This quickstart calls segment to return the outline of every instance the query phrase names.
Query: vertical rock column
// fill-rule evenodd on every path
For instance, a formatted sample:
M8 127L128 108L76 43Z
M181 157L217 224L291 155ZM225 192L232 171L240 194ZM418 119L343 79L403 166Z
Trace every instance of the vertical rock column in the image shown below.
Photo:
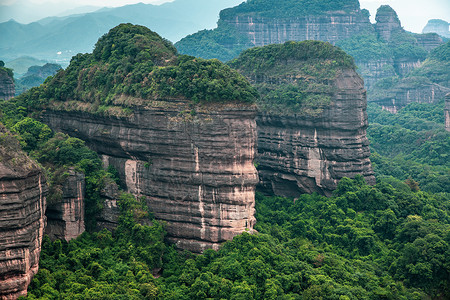
M45 211L47 188L46 182L42 172L35 163L25 156L14 142L0 131L0 242L0 299L13 299L26 294L29 283L38 270L39 258L44 231L45 221Z

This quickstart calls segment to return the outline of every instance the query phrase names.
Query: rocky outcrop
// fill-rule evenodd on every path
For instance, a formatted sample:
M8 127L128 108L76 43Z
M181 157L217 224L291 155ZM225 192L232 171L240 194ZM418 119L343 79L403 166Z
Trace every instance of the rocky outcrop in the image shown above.
M339 180L344 177L354 177L358 174L362 174L368 183L373 184L375 180L369 158L370 154L366 130L368 125L366 109L366 93L362 79L355 71L355 66L347 60L348 56L341 50L327 43L307 41L298 43L289 42L283 45L273 45L254 50L257 56L252 57L253 49L243 52L239 58L231 64L252 82L262 92L262 98L258 105L261 111L257 118L258 144L257 162L261 187L268 192L283 196L296 197L303 193L316 193L328 195L335 189ZM286 109L270 109L274 104L283 101ZM299 105L288 107L289 104L303 97Z
M15 87L14 80L12 76L12 75L7 72L7 69L0 67L0 99L8 100L14 97L15 95Z
M446 21L438 19L433 19L428 21L427 25L423 28L422 32L425 33L436 33L444 37L450 38L450 32L449 28L450 24Z
M411 103L438 103L446 94L450 92L450 88L434 83L425 83L416 85L400 84L386 92L383 96L375 95L373 97L370 101L379 104L383 109L394 113Z
M41 169L21 151L17 141L0 125L0 255L0 299L13 299L26 294L29 283L38 270L39 258L44 231L45 221L45 211L47 187L45 178Z
M52 239L62 239L69 241L81 235L85 230L84 218L85 184L85 178L83 173L74 171L72 169L67 171L67 173L61 185L61 198L52 203L48 203L46 214L47 218L47 226L45 232Z
M102 209L99 216L97 216L97 229L99 230L106 229L112 232L117 228L119 220L120 212L118 203L119 195L119 190L117 184L113 182L107 182L104 188L101 192L102 197L104 198L103 205ZM109 156L103 156L104 165L108 165L110 160Z
M359 10L348 13L341 11L331 12L325 15L312 15L300 17L286 18L278 18L256 17L249 15L242 15L231 18L226 18L222 20L235 28L242 34L246 35L253 46L262 46L272 44L279 44L288 41L319 40L334 43L339 40L347 38L366 30L373 30L368 17Z
M361 61L357 62L358 67L358 71L364 79L364 84L366 89L368 90L373 87L375 83L381 79L391 77L396 75L393 59L376 59L378 60Z
M444 112L445 116L445 127L447 131L450 131L450 93L448 93L445 98L445 108Z
M424 49L429 52L430 51L437 47L442 45L444 42L443 40L438 34L434 33L428 33L424 34L418 34L414 35L417 41L418 45Z
M416 58L403 57L401 58L397 58L394 62L394 68L396 72L397 76L404 77L408 74L413 70L421 65L421 60L420 60Z
M401 26L400 20L398 18L397 14L390 6L386 5L382 5L377 11L375 28L379 38L387 42L391 40L392 33L401 31L403 30Z
M335 83L337 89L332 100L332 105L324 110L319 117L289 116L279 116L263 113L257 117L258 135L258 150L257 161L259 165L259 174L262 187L278 195L296 197L300 194L316 192L320 194L330 195L336 187L339 180L344 177L352 178L361 173L369 184L375 183L369 158L370 154L369 145L366 135L367 121L365 93L362 79L353 71L347 70L338 77Z
M181 248L196 252L200 252L207 248L217 249L220 243L247 229L252 229L254 224L254 193L257 180L256 170L253 165L256 137L255 109L247 105L212 106L196 111L196 116L181 116L179 113L189 108L186 101L175 101L158 108L138 109L129 118L103 117L86 113L47 110L43 119L51 128L85 140L90 147L102 155L106 164L113 165L117 170L128 191L140 197L146 197L147 203L156 218L166 222L169 239ZM114 224L114 213L102 219ZM109 204L113 212L116 205L113 198Z

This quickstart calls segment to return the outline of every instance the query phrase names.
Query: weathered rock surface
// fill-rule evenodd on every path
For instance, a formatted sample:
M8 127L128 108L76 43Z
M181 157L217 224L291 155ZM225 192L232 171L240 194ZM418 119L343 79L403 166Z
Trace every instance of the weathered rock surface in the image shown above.
M419 46L423 48L427 51L430 51L444 43L443 39L437 34L435 33L427 33L425 34L416 34L415 37Z
M15 87L14 80L5 70L0 68L0 99L8 100L14 97L15 95Z
M197 111L197 116L192 121L179 116L185 108L186 101L176 101L161 108L145 109L137 109L130 118L102 117L85 113L47 110L43 119L52 129L61 131L82 139L103 157L105 162L112 165L116 168L128 191L140 197L145 196L149 207L157 219L166 221L169 240L175 242L179 247L196 252L200 252L207 248L218 248L219 243L229 239L247 229L252 229L254 222L254 192L257 181L256 169L253 165L256 139L255 109L248 105L205 108L205 111ZM103 219L114 224L114 212ZM110 205L113 212L116 205L112 199Z
M386 41L390 41L393 33L398 32L403 30L399 19L396 12L388 5L383 5L377 10L375 27L378 35L382 40Z
M436 33L440 35L445 37L450 38L450 32L449 28L450 24L446 21L438 19L433 19L428 21L427 25L423 28L423 33Z
M445 111L444 109L445 117L445 127L447 131L450 131L450 93L448 93L445 98Z
M48 203L46 212L47 220L47 226L44 232L52 239L62 239L68 241L77 237L85 231L84 217L85 185L85 178L83 173L72 170L68 170L68 174L61 186L62 196L56 203Z
M224 18L223 21L238 29L240 33L246 35L254 46L262 46L270 44L279 44L288 41L319 40L334 43L340 39L344 39L366 30L373 30L368 17L359 10L356 10L348 13L341 11L331 12L327 14L315 16L313 15L291 18L278 18L256 17L249 15L242 15L231 18Z
M391 77L396 75L395 68L393 67L394 63L393 59L376 59L378 60L360 61L356 62L359 68L358 71L364 79L364 84L367 90L374 86L375 83L381 79Z
M27 293L27 288L33 276L38 271L39 259L45 224L45 211L47 188L45 177L39 167L21 151L17 141L8 134L1 124L0 126L0 246L0 299L14 299Z
M240 57L230 64L251 81L262 94L262 98L258 103L261 113L257 116L258 146L257 162L261 187L269 192L284 196L296 197L303 193L315 192L329 196L336 187L339 180L344 177L354 177L358 174L363 175L369 184L375 183L370 160L369 142L366 136L366 129L368 125L366 109L366 94L362 78L356 73L354 64L336 67L330 63L340 64L347 56L343 51L327 43L306 41L298 43L289 42L283 45L273 45L254 50L250 49L242 53ZM271 108L271 104L282 101L288 105L306 94L310 94L299 105L276 111ZM287 53L288 61L276 53ZM323 100L329 98L329 103L322 106ZM329 53L329 57L319 56L324 52ZM280 91L275 99L269 96ZM259 53L257 57L252 57L251 52ZM316 104L310 103L318 99L322 99ZM256 65L263 66L260 70ZM288 87L288 93L283 87ZM306 52L310 57L305 58Z
M381 97L375 97L370 101L376 103L383 107L384 109L393 113L397 113L400 109L406 106L411 103L430 103L430 104L439 102L446 94L450 92L450 88L438 84L433 83L429 84L422 84L418 86L399 85L391 89L385 96Z
M117 228L120 214L120 210L118 205L119 193L118 185L110 181L105 187L102 191L101 194L104 198L103 206L100 214L97 218L97 229L99 230L106 229L112 232ZM103 160L105 165L109 164L110 157L104 156Z
M365 93L362 79L354 71L345 71L335 82L337 90L332 100L332 105L324 110L320 117L314 118L291 116L278 116L262 113L257 117L258 135L258 156L260 183L264 188L278 195L295 197L302 193L318 192L329 196L336 187L339 180L344 177L352 178L361 173L369 184L375 184L370 158L369 143L366 136L367 121Z

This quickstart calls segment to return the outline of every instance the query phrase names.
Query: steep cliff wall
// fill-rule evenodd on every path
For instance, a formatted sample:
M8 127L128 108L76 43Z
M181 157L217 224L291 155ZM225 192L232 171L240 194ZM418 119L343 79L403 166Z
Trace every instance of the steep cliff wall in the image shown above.
M440 35L445 37L450 38L450 32L449 28L450 24L446 21L438 19L433 19L428 21L427 25L423 28L423 33L436 33Z
M39 258L45 223L45 211L47 187L45 178L40 168L21 151L17 141L0 125L0 299L13 299L26 294L27 288L32 278L38 270Z
M240 15L233 17L221 19L222 21L234 27L242 34L247 36L253 46L262 46L276 43L279 44L288 41L317 40L326 41L333 43L339 40L347 38L357 33L367 30L372 30L370 22L366 15L357 10L352 12L346 13L342 11L334 12L325 15L296 17L288 18L276 18L260 17L249 15Z
M380 39L388 42L391 40L392 34L396 32L403 31L400 21L398 18L397 14L390 6L386 5L382 5L377 11L376 18L376 23L375 25L376 31Z
M329 196L341 178L362 174L370 184L375 183L369 157L370 153L366 136L367 121L366 106L366 95L362 80L355 71L352 59L341 50L326 43L313 41L296 43L290 42L283 45L275 45L247 50L231 65L247 76L262 94L262 99L257 103L261 111L257 118L258 140L258 150L257 161L261 187L278 195L295 197L302 193L318 192Z
M14 80L11 72L8 72L8 69L1 67L0 68L0 99L8 100L15 96L15 89Z
M111 165L117 170L125 190L139 197L144 197L155 218L166 221L169 238L181 248L197 252L210 248L218 249L219 244L246 230L252 230L254 222L254 197L257 175L253 162L256 146L256 108L254 104L257 92L242 75L216 60L208 61L196 58L178 55L173 45L145 27L128 24L120 24L99 40L93 53L75 56L67 69L60 72L32 94L28 93L19 96L31 109L40 105L44 122L53 129L80 138L101 155L106 166ZM107 211L99 217L99 226L111 228L115 226L118 202L113 191L104 191L111 196L105 205ZM75 199L82 197L76 190L67 199L70 208L77 207ZM74 216L75 224L79 230L76 216Z
M209 108L202 112L198 110L195 119L186 121L178 115L185 107L182 102L173 103L172 108L165 108L137 110L130 118L103 117L82 113L46 110L44 121L52 128L85 140L92 148L103 156L106 163L112 165L116 168L128 191L138 196L146 197L148 206L156 218L166 221L169 239L182 248L197 252L210 248L217 248L220 243L247 229L252 229L254 222L254 190L258 179L253 164L256 136L255 110L250 107L225 107L221 109Z
M73 170L68 170L67 175L63 180L61 187L62 194L60 200L54 203L49 202L46 210L47 222L47 226L45 232L52 239L62 239L69 241L77 237L85 231L84 218L84 204L85 198L84 194L85 190L85 179L83 173L76 172Z

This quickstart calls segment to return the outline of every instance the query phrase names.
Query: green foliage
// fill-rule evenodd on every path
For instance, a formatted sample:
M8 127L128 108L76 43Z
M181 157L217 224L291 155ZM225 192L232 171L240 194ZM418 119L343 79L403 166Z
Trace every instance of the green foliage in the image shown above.
M238 56L241 51L251 47L248 37L242 34L234 27L225 22L219 20L217 28L212 30L203 30L191 35L185 37L175 44L175 46L180 53L208 59L216 58L223 62L228 61ZM231 48L226 45L234 45Z
M445 44L433 49L430 53L430 54L429 58L443 62L449 62L450 60L450 41L446 43Z
M309 15L320 15L325 14L330 11L354 11L359 9L360 5L358 0L334 0L336 1L329 0L325 1L321 0L280 0L275 2L268 0L248 0L235 7L226 9L220 12L220 19L231 19L241 14L250 14L257 16L276 18L295 17Z
M33 279L29 288L27 299L45 298L80 299L158 299L161 294L158 284L152 274L153 271L161 267L161 258L165 251L174 251L166 247L163 241L165 233L162 224L155 221L150 225L142 225L136 222L133 217L141 206L132 195L123 194L120 199L121 215L118 228L114 236L106 230L90 234L86 232L76 239L68 243L58 240L52 243L48 238L44 239L41 255L39 272Z
M123 113L127 114L129 109L137 105L144 105L153 100L163 100L176 98L189 99L195 102L220 102L233 101L252 103L258 94L242 76L217 60L207 60L186 56L178 56L173 45L145 27L128 24L121 24L99 39L92 54L79 54L73 57L70 64L66 70L62 70L37 89L33 89L18 97L17 101L35 109L44 107L52 103L57 103L70 106L74 100L77 106L73 109L86 109L94 113L104 113L113 107L119 107ZM127 97L132 99L124 101Z
M278 114L293 114L316 117L327 107L331 104L331 97L334 91L333 83L337 76L345 69L356 69L352 58L339 48L325 42L315 41L305 41L301 42L288 42L284 44L253 48L245 51L236 59L228 63L234 68L238 70L253 82L261 96L257 103L260 110Z
M13 78L14 74L12 69L4 67L5 66L0 66L0 75L5 76L5 75L11 78Z
M368 112L370 125L367 131L372 150L371 160L377 176L393 176L402 180L410 178L418 182L421 189L427 191L436 193L441 192L450 192L450 181L449 177L450 167L448 156L450 152L450 134L444 129L444 100L437 105L429 104L412 103L401 110L395 115L385 111L375 104L368 104Z
M361 34L355 35L347 39L341 40L336 42L336 45L340 47L344 50L350 55L357 61L361 62L365 62L373 60L390 59L393 57L393 51L387 44L383 42L378 39L375 33L367 33L365 34Z

